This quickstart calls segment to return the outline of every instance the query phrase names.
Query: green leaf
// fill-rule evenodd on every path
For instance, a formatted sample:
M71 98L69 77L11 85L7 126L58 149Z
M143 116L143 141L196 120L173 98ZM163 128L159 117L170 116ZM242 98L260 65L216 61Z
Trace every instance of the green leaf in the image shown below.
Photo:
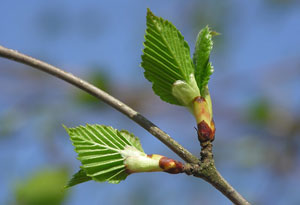
M36 205L45 205L64 204L64 203L69 193L62 189L66 183L68 179L68 173L66 169L57 168L53 169L45 169L39 170L31 175L29 178L24 181L23 180L17 183L15 191L16 202L11 204Z
M95 65L91 67L87 67L87 71L86 80L95 86L106 92L110 93L111 83L111 79L109 75L104 71L103 67L102 67ZM95 107L102 109L105 103L101 101L97 98L90 94L86 92L82 92L81 90L75 90L74 97L75 102L79 103L82 106L86 105L87 106L97 106Z
M182 102L175 97L172 93L172 86L177 80L181 80L190 83L190 76L194 71L194 67L190 55L190 50L188 45L184 38L177 28L170 22L155 16L148 8L147 15L147 26L144 45L145 47L143 51L141 66L145 69L144 75L149 81L153 83L153 91L163 100L171 104L182 105Z
M190 82L189 84L184 81L179 80L177 81L173 84L172 93L182 104L191 110L192 109L191 105L193 101L195 98L196 97L200 95L199 90L196 83L195 78L193 74L191 74L190 77Z
M198 35L194 53L193 60L195 67L195 77L197 82L198 88L199 86L201 96L204 97L209 94L208 91L207 85L210 78L210 76L213 72L213 67L209 61L210 55L213 45L212 37L215 33L210 30L208 26L205 27L205 28L200 31Z
M80 169L77 173L76 172L66 186L66 188L69 188L70 187L78 184L81 183L91 180L92 180L92 178L88 176L87 176L86 172L82 169Z
M83 182L88 180L84 175L84 171L87 177L89 177L96 181L101 182L118 183L126 178L129 174L123 161L128 157L127 149L131 153L141 153L142 155L146 155L142 150L139 140L126 131L119 131L111 127L102 125L86 125L85 127L81 126L74 128L65 128L70 136L72 142L78 155L78 158L81 162L83 171L76 173L70 183L74 185L80 183L80 179Z
M139 151L144 152L144 151L141 145L139 138L138 138L133 134L129 132L126 130L121 130L121 134L127 138L130 142L130 143L134 145L134 147L138 149Z

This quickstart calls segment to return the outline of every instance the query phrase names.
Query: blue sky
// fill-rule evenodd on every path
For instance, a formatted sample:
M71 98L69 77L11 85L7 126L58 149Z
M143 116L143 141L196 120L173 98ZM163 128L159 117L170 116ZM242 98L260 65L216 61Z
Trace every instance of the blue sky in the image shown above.
M133 89L139 87L151 92L151 85L143 78L143 70L139 67L146 18L146 9L150 8L155 14L171 21L183 34L193 50L198 28L202 25L220 24L218 32L222 34L217 38L211 59L215 68L210 85L214 102L214 112L217 125L217 133L224 133L224 139L216 140L216 149L219 149L219 166L223 174L248 198L276 204L284 204L284 200L289 199L292 203L300 200L296 193L292 191L294 180L282 177L272 184L273 176L268 167L244 170L238 166L237 159L221 161L222 156L234 157L234 150L229 149L230 143L226 144L226 140L232 134L234 138L245 137L239 140L251 138L251 128L243 124L239 127L233 124L240 120L238 115L227 115L233 110L238 114L246 104L259 97L266 97L276 106L293 116L299 117L300 94L299 73L300 43L298 38L300 31L300 20L299 3L283 4L266 1L226 1L221 3L217 1L192 1L186 2L178 0L169 1L73 1L2 0L0 10L0 44L46 61L82 77L89 72L91 65L98 65L109 74L115 84ZM42 141L38 139L39 132L32 132L39 129L48 118L53 119L57 146L63 149L62 155L69 160L75 170L78 165L71 144L65 139L59 139L63 133L60 124L67 123L78 125L86 122L111 124L116 127L129 129L142 138L148 152L163 152L160 154L173 155L167 149L143 130L130 122L120 114L110 110L95 112L91 110L69 105L65 95L71 88L60 82L41 76L25 79L21 78L27 71L1 58L0 65L8 65L12 67L10 71L6 71L6 66L0 66L0 114L4 115L9 110L16 110L22 131L18 130L12 138L0 142L0 162L11 168L0 172L0 179L4 181L5 186L0 186L0 204L12 197L13 182L26 176L40 166L44 166L48 163L46 154L38 154L43 152ZM150 175L142 174L138 176L133 176L119 185L88 183L75 188L66 204L81 204L89 199L89 204L100 204L106 196L111 196L105 202L109 204L121 203L120 198L125 198L132 192L140 190L147 204L159 203L164 194L170 191L174 194L174 199L166 200L164 204L181 203L197 204L200 196L195 196L197 192L213 196L210 202L206 196L203 204L212 204L229 203L226 199L206 183L184 176L180 176L174 180L173 176L156 174ZM158 98L151 94L156 104L144 106L145 114L172 136L176 136L180 142L197 154L199 148L192 142L187 142L179 137L193 134L193 119L183 109L159 102ZM213 10L205 14L208 20L191 21L193 16L201 15L203 11L202 4ZM289 195L283 194L282 200L272 200L277 194L282 183ZM67 112L68 117L58 114L50 117L46 116L58 107ZM37 95L42 99L33 105L47 111L35 112L36 108L29 106ZM147 196L148 189L142 190L148 183L155 190ZM256 194L257 189L262 193L273 186L274 188L263 196ZM55 104L46 109L40 104L49 102ZM184 187L191 187L192 191L176 187L177 183ZM186 128L174 129L185 123L190 124ZM14 156L14 164L10 167L10 155ZM224 13L214 13L215 7ZM132 204L130 200L126 199L123 204ZM15 146L17 151L11 151L10 146ZM44 84L36 87L36 81ZM26 167L27 161L32 167ZM184 196L176 197L183 192ZM159 181L167 182L160 185Z

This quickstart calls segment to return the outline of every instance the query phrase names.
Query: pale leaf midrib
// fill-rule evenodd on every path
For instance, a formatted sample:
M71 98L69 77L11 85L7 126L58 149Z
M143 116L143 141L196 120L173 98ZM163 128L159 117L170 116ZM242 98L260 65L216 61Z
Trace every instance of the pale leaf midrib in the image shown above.
M88 176L92 177L96 177L107 173L112 172L116 170L125 168L125 165L118 165L120 166L115 166L109 169L102 170L98 172L92 174L88 174Z
M121 170L107 179L109 181L116 177L122 173L124 172L125 174L125 170L123 169L121 169Z
M97 162L95 162L83 164L83 167L87 169L89 168L100 167L104 165L107 165L112 164L118 162L123 162L124 160L124 158L118 158L120 159L108 160ZM115 167L114 165L113 167Z

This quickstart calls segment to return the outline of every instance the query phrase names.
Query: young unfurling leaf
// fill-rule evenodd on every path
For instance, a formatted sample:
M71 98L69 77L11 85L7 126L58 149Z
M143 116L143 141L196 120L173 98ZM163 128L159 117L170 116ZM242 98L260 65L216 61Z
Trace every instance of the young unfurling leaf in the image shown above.
M195 50L193 57L193 61L195 66L195 77L197 82L198 88L199 86L201 96L205 98L207 94L208 95L209 95L207 86L210 76L213 72L213 67L209 61L210 57L210 53L212 49L213 45L213 43L212 39L213 33L207 25L206 27L199 32L196 43Z
M141 66L145 69L145 77L153 83L153 91L163 100L169 103L187 107L196 118L198 130L198 137L201 142L214 139L215 128L214 126L211 100L208 88L208 82L213 71L213 67L210 61L210 54L213 45L212 38L213 35L218 35L218 33L211 31L208 26L201 30L198 35L192 62L188 45L179 31L172 23L156 16L148 9L147 16L147 27L146 32Z
M67 186L68 187L93 179L94 180L100 182L118 183L123 180L130 174L140 172L145 172L162 171L170 173L179 173L183 171L183 166L181 163L163 156L154 154L150 155L145 154L137 137L127 131L119 131L111 127L102 125L88 125L86 126L81 126L74 128L65 128L70 136L70 138L73 143L75 150L78 154L78 159L82 162L81 170L77 172L69 182Z
M186 90L186 92L191 92L187 96L193 95L192 98L200 95L197 85L194 81L191 81L191 75L194 75L194 66L191 59L189 46L180 32L172 23L156 16L148 9L147 16L147 26L144 45L145 47L143 51L141 66L145 69L144 75L149 81L153 83L153 91L163 100L169 103L173 104L187 106L183 104L183 100L174 95L172 91L176 81L181 81L189 85L192 90ZM190 103L193 99L189 99Z

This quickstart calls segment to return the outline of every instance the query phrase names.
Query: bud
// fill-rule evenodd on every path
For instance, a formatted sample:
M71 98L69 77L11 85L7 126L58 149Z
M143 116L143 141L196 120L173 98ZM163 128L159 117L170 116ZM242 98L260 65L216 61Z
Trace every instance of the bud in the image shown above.
M186 106L191 112L191 108L193 100L195 97L200 95L200 92L196 82L194 74L193 73L189 75L189 80L188 82L180 80L178 80L173 83L172 90L172 95L182 104L180 105Z
M159 166L165 171L163 172L167 172L173 174L182 173L183 171L183 165L182 163L170 158L168 158L163 156L160 160L159 162Z
M194 99L193 104L193 113L195 117L197 122L197 126L198 130L197 129L198 135L199 142L212 141L214 140L215 132L215 126L212 115L211 103L210 98L206 100L205 98L199 96Z
M124 158L125 156L124 164L126 167L126 172L129 174L133 173L146 172L157 172L162 171L173 174L182 173L183 171L183 165L182 163L170 158L161 155L155 154L148 155L137 150L131 148L127 148L121 153Z

